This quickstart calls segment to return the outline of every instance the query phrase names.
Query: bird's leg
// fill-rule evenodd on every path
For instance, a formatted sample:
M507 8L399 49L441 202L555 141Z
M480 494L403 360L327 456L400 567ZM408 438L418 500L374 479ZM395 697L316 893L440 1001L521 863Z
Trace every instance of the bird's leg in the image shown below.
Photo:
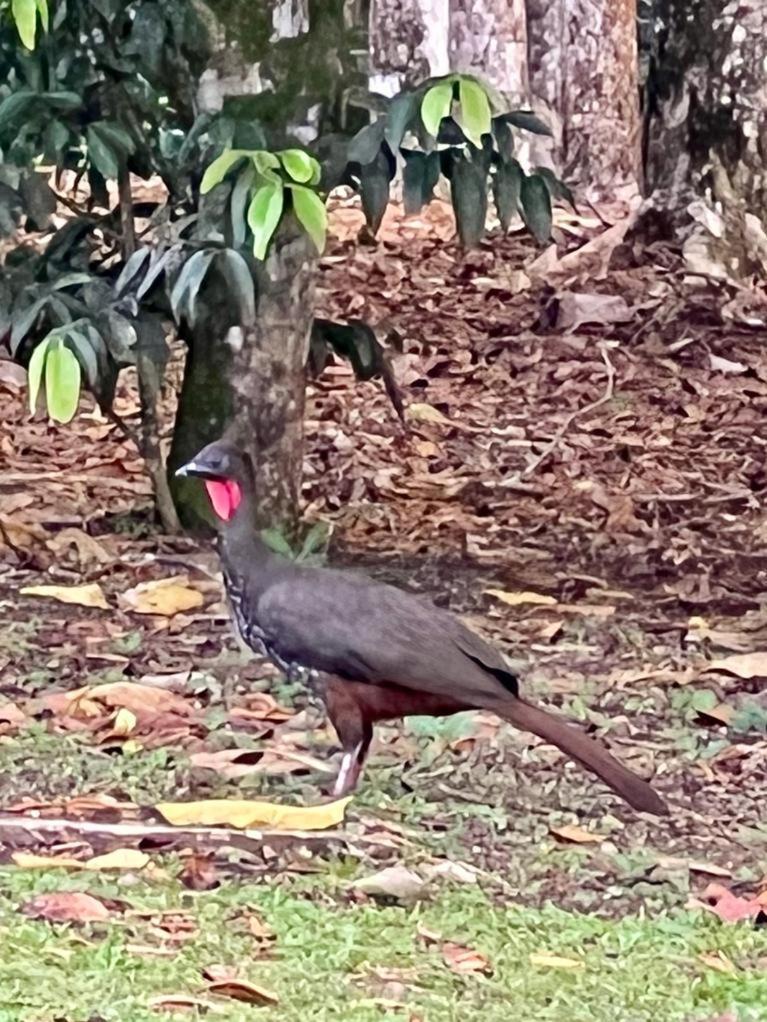
M373 735L372 726L366 724L364 737L350 750L345 747L339 771L334 785L333 794L338 797L348 794L356 788L364 768L364 764Z

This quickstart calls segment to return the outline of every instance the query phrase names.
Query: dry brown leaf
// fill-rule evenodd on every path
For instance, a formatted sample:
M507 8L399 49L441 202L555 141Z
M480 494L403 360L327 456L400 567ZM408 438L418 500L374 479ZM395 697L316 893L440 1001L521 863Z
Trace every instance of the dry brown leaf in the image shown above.
M360 891L373 897L392 899L399 901L410 901L416 898L422 893L424 886L424 881L419 875L400 864L380 870L369 876L353 882L352 886L355 890Z
M272 775L285 775L310 770L330 774L334 773L333 768L323 761L306 754L278 748L270 748L262 751L249 749L226 749L211 753L207 752L193 753L190 757L190 762L194 767L214 770L226 779L235 779L255 773L264 773Z
M179 876L180 882L186 887L193 890L209 890L217 888L220 884L214 855L206 854L191 854L187 859Z
M708 967L722 973L729 975L733 975L737 973L737 969L734 964L722 951L709 953L701 953L698 957L700 961Z
M27 719L26 715L14 702L5 702L0 707L0 724L7 724L15 726L23 725Z
M135 717L148 713L174 713L187 716L192 712L189 703L176 694L135 682L125 681L85 687L66 694L66 704L69 713L81 716L97 716L103 714L103 707L130 710Z
M161 803L155 807L168 822L176 826L229 826L237 828L246 828L263 826L288 830L319 830L334 827L343 822L345 809L352 797L345 798L313 807L302 807L255 801L235 800L216 800L182 803Z
M7 359L0 359L0 386L11 393L17 395L21 393L26 389L27 381L27 371L20 365Z
M512 606L518 606L527 604L531 604L545 606L552 606L557 604L557 599L551 596L530 591L507 591L495 589L486 589L484 592L506 604Z
M493 971L487 956L474 949L451 942L445 942L442 946L442 954L444 962L452 972L463 975L481 973L489 976Z
M628 322L634 318L635 311L630 309L623 296L595 293L577 293L566 291L558 295L558 309L556 326L562 330L575 330L585 323L597 324L620 323Z
M767 678L767 651L756 651L751 653L737 654L710 662L703 670L721 670L735 675L745 680L756 678Z
M537 967L561 969L572 969L583 968L583 962L575 959L545 952L531 953L529 957L530 964Z
M22 913L32 919L41 919L51 922L79 922L102 921L110 917L110 911L103 902L89 894L82 892L53 892L36 896L21 907Z
M80 529L74 528L66 528L56 534L46 541L47 548L59 556L73 546L76 550L78 559L82 567L91 564L110 564L114 559L97 540Z
M445 415L432 405L425 403L411 403L406 410L406 418L416 422L420 422L444 425L454 425Z
M600 843L605 840L605 836L588 831L578 825L572 824L567 824L560 827L551 827L550 832L558 838L564 841L580 844L596 843Z
M93 608L108 610L109 606L103 591L97 583L72 586L46 585L24 586L19 591L20 595L33 596L53 599L63 603L72 604Z
M720 724L729 725L736 713L735 707L725 703L721 703L709 709L698 709L696 712L697 716L705 720L710 720Z
M197 589L192 587L186 575L164 579L155 580L140 584L122 594L119 598L120 605L136 613L159 615L169 617L181 612L199 608L203 603L203 594Z
M209 1000L181 993L183 994L171 994L152 997L149 1001L149 1005L157 1011L170 1012L181 1011L185 1013L198 1009L205 1014L209 1012L219 1013L219 1006Z
M209 993L246 1003L267 1006L274 1006L279 1004L279 997L272 992L252 983L237 979L227 979L211 982L208 987Z

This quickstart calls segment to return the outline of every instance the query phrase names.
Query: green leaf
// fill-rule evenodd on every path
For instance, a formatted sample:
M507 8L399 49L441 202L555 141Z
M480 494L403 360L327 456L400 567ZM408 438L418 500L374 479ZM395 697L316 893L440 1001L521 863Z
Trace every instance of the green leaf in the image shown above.
M245 326L251 326L255 321L255 314L256 302L254 282L250 269L244 257L238 252L228 247L217 255L222 265L221 269L238 301L240 312L240 323Z
M63 149L67 145L69 138L69 131L65 124L58 120L54 119L47 124L43 135L44 157L53 162L60 162Z
M19 90L12 93L3 100L0 104L0 129L6 128L18 118L25 114L29 107L33 105L38 98L38 94L31 90Z
M379 150L376 160L362 167L360 175L360 187L362 206L368 226L373 233L378 230L389 201L391 177L389 163L383 150Z
M76 356L65 345L63 337L59 337L49 348L45 362L45 382L48 411L51 418L61 423L67 423L73 418L77 410L79 400L81 377L81 368Z
M29 405L31 414L35 414L37 400L41 383L46 354L49 344L49 339L45 338L41 343L36 346L32 353L28 366Z
M93 123L92 127L94 131L104 143L112 149L122 158L121 163L129 155L133 154L135 150L135 145L132 137L124 128L115 122L103 121L98 121Z
M67 330L66 337L85 374L86 381L91 391L97 387L99 374L98 358L97 353L90 341L90 336L95 333L100 338L97 332L93 329L87 333L85 329L79 331L73 323ZM85 321L81 320L80 324L85 326Z
M23 44L28 50L33 50L35 45L37 7L36 0L12 0L12 16Z
M120 161L110 145L103 140L96 130L94 125L89 125L86 132L89 158L96 170L107 180L118 178Z
M131 255L124 265L114 285L115 294L119 297L144 267L144 263L150 258L152 250L147 246L138 249Z
M462 245L467 248L474 247L482 237L485 228L487 208L487 175L484 169L464 154L454 159L451 180L451 197L459 235Z
M394 154L401 145L409 123L417 111L418 94L414 92L402 92L392 99L385 116L384 136Z
M301 183L307 183L314 177L316 161L308 154L298 149L288 149L278 153L279 158L289 176L295 181Z
M48 302L50 296L47 294L37 299L23 310L13 321L10 340L10 351L13 356L36 321L39 314Z
M494 118L492 123L493 127L493 131L501 161L506 162L510 161L513 157L514 149L514 136L508 124L500 118Z
M252 157L251 151L245 150L227 150L214 160L206 169L200 185L200 192L204 195L223 180L231 168L242 159Z
M47 32L49 28L49 12L47 0L36 0L36 4L42 26L44 31Z
M426 93L422 102L420 112L422 121L428 133L436 139L442 119L450 114L452 105L453 87L453 80L448 80L432 87Z
M186 311L187 318L193 318L197 294L202 284L211 262L216 252L208 250L199 250L186 260L173 285L170 296L171 309L176 322L179 322L182 314L182 306Z
M552 136L552 132L547 124L531 111L513 111L500 115L500 119L518 128L529 131L533 133L548 136Z
M309 235L319 254L324 251L327 229L327 213L325 205L318 194L305 187L292 187L293 207L296 217Z
M543 167L536 167L533 172L541 177L545 182L551 196L552 200L562 199L569 203L572 208L577 212L574 196L571 190L564 181L558 178L554 172L549 168Z
M460 110L456 119L462 130L467 136L478 148L482 148L482 136L491 132L491 112L489 100L483 88L475 81L463 78L459 84Z
M519 209L521 189L524 173L520 165L515 159L507 163L501 163L497 168L493 181L495 203L499 219L504 230L508 230L512 219Z
M378 120L362 128L351 140L349 144L347 157L349 162L354 162L364 165L374 161L384 138L385 128L385 121L382 117Z
M284 202L284 193L282 181L271 181L257 189L248 209L248 221L253 237L253 251L256 258L261 260L265 258L269 243L277 227L282 213Z
M410 215L418 213L425 204L431 201L433 190L439 178L440 170L440 154L436 150L428 154L417 151L401 150L405 160L405 165L403 175L403 195L405 214Z
M261 531L261 538L272 551L292 560L295 559L295 553L285 537L275 528L269 528Z
M277 156L273 153L266 150L258 150L251 153L252 162L260 175L273 178L276 176L271 172L280 169L280 162Z
M520 193L521 213L526 225L539 243L543 244L549 241L551 237L552 219L551 198L545 182L540 176L536 175L522 177Z
M232 230L232 239L236 246L242 245L245 241L247 226L246 208L256 179L256 171L254 165L248 164L238 174L230 197L230 219Z

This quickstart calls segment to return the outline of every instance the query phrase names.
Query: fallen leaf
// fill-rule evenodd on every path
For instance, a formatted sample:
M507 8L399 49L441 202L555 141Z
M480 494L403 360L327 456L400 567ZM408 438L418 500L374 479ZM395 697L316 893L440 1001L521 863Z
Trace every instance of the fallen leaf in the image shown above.
M27 371L20 365L6 359L0 359L0 386L12 393L18 395L26 388L27 382Z
M736 966L721 951L712 953L701 953L698 957L700 961L708 967L724 974L732 975L737 973Z
M729 725L736 713L735 707L725 703L720 703L713 707L697 709L696 712L697 716L706 720L710 720L720 724Z
M580 844L596 843L600 843L605 840L605 836L591 832L575 824L567 824L560 827L551 827L550 832L556 837L564 841Z
M442 412L433 406L427 403L411 403L406 410L406 418L418 422L446 425L454 425Z
M622 296L596 293L577 293L566 291L558 295L558 308L556 326L562 330L575 330L584 323L601 324L630 322L636 313L630 308Z
M171 994L154 997L149 1000L149 1005L156 1010L169 1012L180 1011L187 1013L191 1010L200 1009L201 1014L211 1011L217 1012L217 1006L210 1001L205 999L184 994Z
M198 608L203 605L203 594L191 586L186 575L142 583L123 593L119 598L120 604L131 611L141 614L152 614L170 617L178 613Z
M91 563L104 565L112 562L113 558L97 540L80 529L74 528L65 528L46 541L46 546L52 552L60 556L73 546L76 550L78 560L82 567Z
M114 870L138 870L143 868L151 861L147 854L137 849L122 848L85 860L79 860L72 857L62 856L49 856L23 852L12 852L12 860L17 867L24 868L60 868L77 869L93 871Z
M487 589L483 591L510 606L518 606L526 604L532 604L546 606L552 606L557 604L556 598L547 595L529 591L514 592L495 589Z
M14 703L10 702L5 702L0 707L0 724L9 724L14 726L18 726L22 725L26 722L27 718L26 714Z
M317 830L331 828L343 822L345 809L352 797L345 798L313 807L303 807L256 801L234 800L216 800L181 803L161 803L155 807L168 822L176 826L228 826L243 828L263 826L288 830Z
M719 883L713 883L708 885L704 891L701 899L692 899L691 904L695 907L701 907L715 914L724 922L736 922L756 917L764 908L758 898L745 898L736 895Z
M210 983L208 990L213 994L246 1003L267 1006L274 1006L280 1003L276 994L252 983L241 980L229 979Z
M188 716L191 711L189 703L177 694L135 682L113 682L100 685L88 686L65 694L69 713L85 716L95 716L102 713L102 707L130 710L135 717L151 713L175 713Z
M86 607L108 610L109 606L107 602L103 591L97 583L72 586L44 585L22 587L19 591L20 595L33 596L53 599L63 603L80 605Z
M583 967L583 963L578 960L544 952L529 954L529 960L531 965L536 967L562 969L574 969Z
M398 901L410 901L421 895L424 885L424 881L419 875L400 864L385 868L375 873L354 882L351 886L355 889L376 898L386 898Z
M125 707L121 707L117 712L111 728L111 735L119 737L128 735L132 733L136 727L137 723L137 719L134 713Z
M745 680L749 680L757 677L762 678L767 678L767 652L763 651L748 653L738 654L712 661L703 670L721 670L735 675Z
M463 975L481 973L489 976L493 971L487 956L474 949L451 942L445 942L442 946L442 954L444 962L452 972Z
M749 366L740 362L733 361L718 355L709 353L709 357L710 367L712 370L728 374L741 374L748 371Z
M36 896L21 907L22 913L32 919L43 919L50 922L79 922L102 921L110 917L110 912L102 901L85 892L53 892Z
M335 771L324 761L317 759L306 754L280 749L255 750L251 749L225 749L213 753L205 752L193 753L189 758L192 765L198 768L211 769L228 779L234 779L256 773L265 773L275 775L283 775L310 770L331 774Z

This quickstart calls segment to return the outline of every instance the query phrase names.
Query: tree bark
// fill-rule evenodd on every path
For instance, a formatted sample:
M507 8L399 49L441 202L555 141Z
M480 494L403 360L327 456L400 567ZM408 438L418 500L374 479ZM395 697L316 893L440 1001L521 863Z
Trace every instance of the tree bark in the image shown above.
M449 49L451 70L476 74L506 96L513 106L526 105L528 100L527 27L525 0L483 0L482 4L475 0L449 0Z
M767 92L764 81L767 64L767 13L764 4L751 4L737 0L702 0L694 5L694 17L684 0L655 0L655 23L661 26L648 87L647 181L654 207L661 210L666 227L686 230L685 252L690 270L721 277L744 278L767 269Z
M427 78L446 74L450 71L449 42L450 0L371 0L369 24L370 90L392 96L405 87L415 85Z
M553 113L561 139L561 161L557 169L571 183L596 194L610 195L620 188L639 187L641 180L641 121L639 101L637 59L636 0L528 0L528 24L531 89L534 97Z

